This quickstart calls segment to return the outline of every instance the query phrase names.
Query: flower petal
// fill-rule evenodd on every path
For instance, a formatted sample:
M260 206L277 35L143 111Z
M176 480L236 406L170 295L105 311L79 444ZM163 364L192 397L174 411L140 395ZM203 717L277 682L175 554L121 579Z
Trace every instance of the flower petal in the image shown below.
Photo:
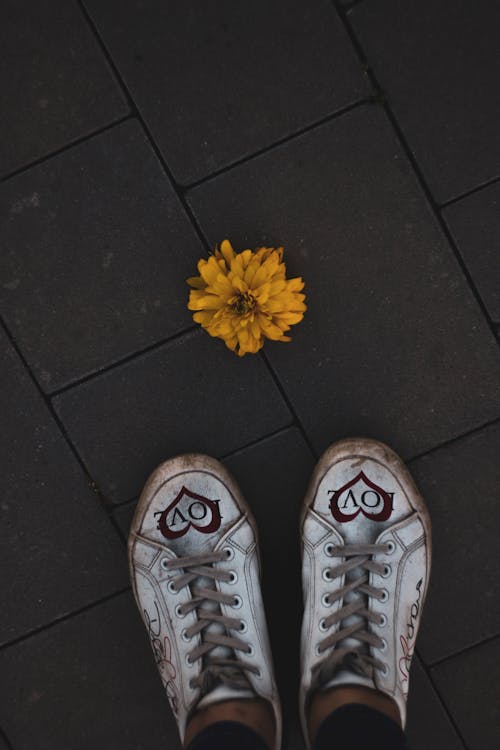
M194 277L190 277L186 279L186 283L190 286L195 289L203 289L206 287L206 283L201 276L195 276Z

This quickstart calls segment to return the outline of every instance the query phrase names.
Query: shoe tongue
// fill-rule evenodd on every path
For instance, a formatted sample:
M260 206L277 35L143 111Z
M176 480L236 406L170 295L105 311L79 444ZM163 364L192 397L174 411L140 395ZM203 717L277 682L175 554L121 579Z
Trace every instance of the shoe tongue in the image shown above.
M394 523L392 518L382 522L371 520L363 516L358 516L354 522L336 525L336 529L342 537L346 545L359 544L374 544L383 531Z

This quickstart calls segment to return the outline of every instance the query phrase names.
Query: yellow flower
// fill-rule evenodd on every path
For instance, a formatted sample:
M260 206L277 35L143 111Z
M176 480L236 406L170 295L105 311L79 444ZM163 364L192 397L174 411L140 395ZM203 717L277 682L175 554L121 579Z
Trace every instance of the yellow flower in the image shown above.
M254 251L245 250L236 254L228 240L224 241L207 260L201 259L198 263L199 276L188 278L187 282L191 288L188 309L194 311L193 319L203 327L210 335L224 340L227 347L241 356L260 351L266 338L278 341L291 341L284 333L293 325L301 321L306 310L305 295L300 293L304 286L303 278L285 279L286 268L283 262L283 248L258 248Z

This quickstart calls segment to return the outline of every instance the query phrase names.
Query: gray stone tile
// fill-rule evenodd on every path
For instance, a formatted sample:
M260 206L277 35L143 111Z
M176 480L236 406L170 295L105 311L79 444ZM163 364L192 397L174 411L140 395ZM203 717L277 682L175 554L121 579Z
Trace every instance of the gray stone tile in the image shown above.
M2 572L2 617L0 623L0 643L5 643L120 589L128 583L126 561L118 537L46 407L12 348L2 332L0 336L0 392L2 423L0 446L2 460L0 512L1 516L2 542L0 546L0 568Z
M500 361L497 345L465 281L460 268L419 189L414 176L381 109L367 105L319 127L188 192L188 199L211 244L228 235L238 249L264 244L284 245L290 275L303 275L309 308L302 323L292 329L293 343L266 343L266 351L318 453L339 436L363 434L384 440L408 458L500 416Z
M5 687L0 712L1 722L15 750L41 750L69 748L73 750L86 750L91 747L113 750L155 750L162 747L181 748L176 727L154 663L153 655L131 593L127 592L2 651L0 655L0 670Z
M419 660L416 656L412 662L410 681L410 691L408 701L408 717L406 731L409 747L413 750L427 750L431 748L442 748L442 750L463 750L463 745L438 696L431 681L426 674Z
M433 565L430 587L418 643L419 651L427 663L441 659L485 639L500 633L500 586L498 574L498 530L500 526L500 508L498 502L498 489L500 485L500 424L498 423L421 458L411 464L411 470L429 507L433 526Z
M373 70L437 201L444 202L500 175L500 143L497 125L500 114L497 29L500 22L500 9L497 3L444 0L440 2L413 0L403 3L398 0L379 0L379 2L363 2L350 11L349 18Z
M5 64L0 69L0 83L3 105L0 109L0 174L7 174L66 145L126 115L128 106L88 25L76 3L68 3L61 0L48 0L42 4L31 0L20 3L9 3L3 10L0 31L0 46Z
M369 89L349 39L331 3L326 0L293 1L271 0L254 0L251 6L229 0L208 4L203 0L190 1L188 12L182 2L169 3L167 13L163 2L156 0L149 3L85 0L85 4L175 177L182 184L193 182L236 160L246 156L366 96Z
M468 750L497 750L500 731L500 638L478 646L444 662L432 670L433 677L464 739Z
M192 316L186 309L189 291L184 279L196 272L196 259L206 254L158 161L138 124L130 120L5 183L0 190L0 205L9 219L4 223L0 275L5 280L0 287L0 307L13 334L44 389L52 391L192 325Z
M54 402L64 424L101 491L114 502L124 501L135 496L142 488L149 473L162 461L175 454L192 451L219 456L227 454L263 436L290 424L291 418L288 409L260 357L239 358L227 349L221 341L216 341L200 330L187 335L61 394Z
M500 236L500 182L481 190L445 208L443 214L475 285L494 323L500 323L500 265L499 258Z

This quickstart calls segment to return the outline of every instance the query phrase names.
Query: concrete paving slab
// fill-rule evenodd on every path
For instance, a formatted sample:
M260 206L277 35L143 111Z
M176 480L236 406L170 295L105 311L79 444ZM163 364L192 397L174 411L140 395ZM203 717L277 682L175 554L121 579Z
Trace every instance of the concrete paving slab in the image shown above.
M483 1L472 4L464 0L446 0L436 3L431 0L412 0L402 3L397 0L383 0L376 3L362 2L350 11L348 17L391 108L436 200L441 203L458 196L500 175L500 144L497 134L497 124L500 113L500 97L498 83L498 53L497 30L500 20L500 7L496 4Z
M500 509L498 503L498 488L500 484L500 424L498 423L440 449L411 463L410 467L430 510L433 527L433 565L429 593L418 643L419 652L428 664L446 657L500 633L500 584L498 578L498 530L500 526Z
M128 584L125 556L117 534L89 483L17 355L2 332L0 336L0 392L2 423L0 434L0 452L2 459L0 515L1 523L0 568L2 572L3 601L0 625L0 644L13 640L119 590Z
M454 240L490 316L495 323L500 324L500 262L499 258L500 238L500 183L496 183L455 203L444 209L443 215L449 227Z
M267 369L259 357L241 359L227 349L222 342L213 340L204 331L196 331L65 392L54 400L57 411L84 461L103 494L114 503L131 499L141 490L149 473L166 458L184 452L201 452L220 457L292 423L291 415Z
M4 686L0 720L15 750L31 750L35 746L41 749L70 747L74 750L86 750L91 747L113 750L155 750L162 747L181 748L176 726L159 678L147 635L130 592L125 593L2 651L0 655L0 669Z
M497 747L500 728L499 692L498 687L500 680L500 639L497 638L469 650L460 655L441 664L432 670L432 674L461 733L469 750L479 750L484 749L493 750Z
M3 8L0 30L0 45L5 64L0 68L0 82L3 104L0 110L0 176L8 174L67 145L113 122L127 114L129 107L77 3L67 3L60 0L46 0L43 5L32 0L21 3L10 3Z
M370 90L350 41L331 3L323 0L298 1L254 0L250 6L229 0L208 4L202 0L191 1L188 12L181 1L166 5L158 0L149 3L85 0L85 5L124 79L177 181L183 184L190 183L276 142L292 133L369 95Z
M52 392L193 325L187 306L189 291L184 279L196 273L196 261L206 253L139 124L132 119L7 182L0 189L0 206L8 219L3 228L3 250L0 262L0 309L43 389Z

